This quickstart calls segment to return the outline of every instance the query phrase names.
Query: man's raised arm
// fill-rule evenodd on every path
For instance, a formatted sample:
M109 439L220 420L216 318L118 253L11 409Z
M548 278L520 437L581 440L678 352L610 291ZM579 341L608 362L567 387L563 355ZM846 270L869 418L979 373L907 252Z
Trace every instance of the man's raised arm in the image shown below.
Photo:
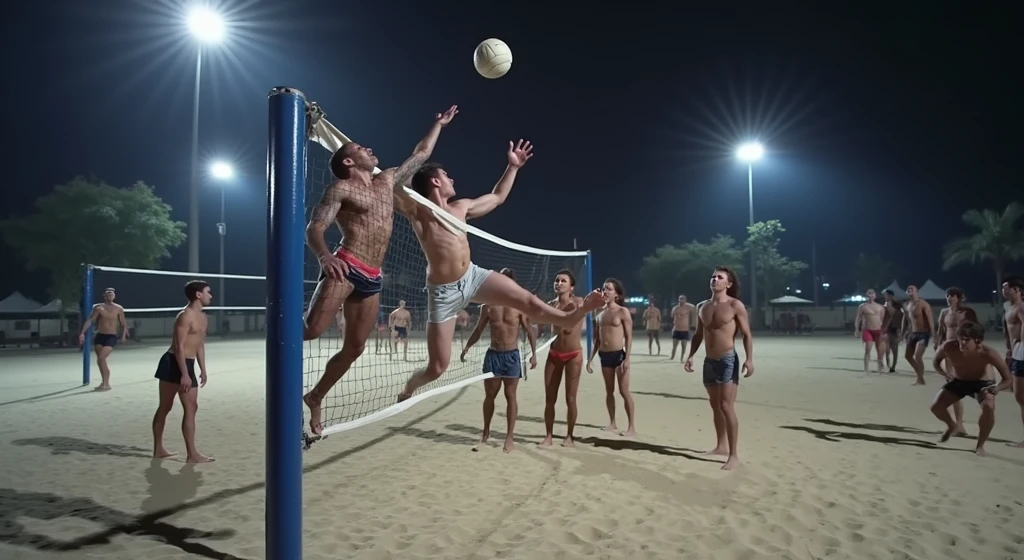
M517 144L510 141L507 154L508 165L504 173L494 187L491 193L486 194L474 199L465 199L469 206L466 213L467 219L482 217L495 209L507 199L516 178L518 171L532 156L532 146L530 142L520 139Z
M446 112L437 114L434 123L427 133L415 147L412 154L398 168L391 168L383 171L392 175L393 181L393 187L395 194L404 200L404 187L420 167L429 159L432 154L442 128L451 122L458 111L457 105L453 105Z

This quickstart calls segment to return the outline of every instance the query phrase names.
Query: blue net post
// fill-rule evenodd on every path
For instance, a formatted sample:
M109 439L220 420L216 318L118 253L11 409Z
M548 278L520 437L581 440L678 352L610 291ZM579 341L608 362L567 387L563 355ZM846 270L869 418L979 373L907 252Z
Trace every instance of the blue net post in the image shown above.
M81 303L81 325L88 319L92 313L93 299L93 269L92 265L85 264L84 268L82 294L80 299ZM82 358L83 362L82 385L86 386L90 384L91 354L90 354L92 334L92 325L84 333L84 340L82 344Z
M586 276L585 281L586 294L589 294L594 289L593 276L593 265L592 252L588 250L585 259ZM589 360L593 350L593 324L592 313L586 315L587 360Z
M267 298L266 351L266 490L265 517L266 559L271 560L300 560L302 556L302 456L303 336L305 192L307 147L306 140L306 104L304 94L292 88L278 87L269 92Z

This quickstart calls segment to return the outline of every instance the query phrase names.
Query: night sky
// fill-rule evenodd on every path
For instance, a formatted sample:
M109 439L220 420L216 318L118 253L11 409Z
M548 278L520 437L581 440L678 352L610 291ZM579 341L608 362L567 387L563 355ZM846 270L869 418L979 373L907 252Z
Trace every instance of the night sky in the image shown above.
M527 137L537 146L506 204L475 225L516 242L553 249L593 249L596 278L620 276L630 292L641 292L635 270L655 247L726 233L742 238L747 224L747 168L732 157L735 145L755 137L766 144L766 157L754 169L755 220L780 219L788 230L781 247L785 255L810 262L812 241L817 243L818 271L836 287L852 289L851 266L858 252L876 253L902 266L901 285L933 279L941 286L960 284L975 301L987 299L995 279L989 264L941 271L941 247L950 237L968 232L958 220L966 208L1002 208L1015 197L1022 200L1019 166L1024 126L1019 84L1022 9L1010 5L898 8L841 10L824 4L732 3L720 8L671 8L672 3L547 2L543 3L226 1L216 4L230 13L232 40L211 52L204 65L201 95L200 154L204 161L226 158L243 174L228 186L227 273L265 275L267 91L278 84L299 87L345 134L374 149L384 167L398 165L429 127L435 113L458 103L461 115L443 132L434 156L456 178L460 194L488 192L504 168L507 140ZM5 56L7 145L1 217L30 213L34 199L78 174L92 174L120 187L144 180L173 208L174 219L187 221L195 51L176 1L56 0L7 7L3 36ZM0 245L0 298L15 289L46 302L46 274L23 272L24 264L6 245ZM476 75L471 62L474 45L491 36L507 41L515 56L511 73L490 81ZM202 271L217 271L218 185L206 181L201 193ZM162 264L165 269L187 269L187 241ZM810 290L810 270L796 285Z

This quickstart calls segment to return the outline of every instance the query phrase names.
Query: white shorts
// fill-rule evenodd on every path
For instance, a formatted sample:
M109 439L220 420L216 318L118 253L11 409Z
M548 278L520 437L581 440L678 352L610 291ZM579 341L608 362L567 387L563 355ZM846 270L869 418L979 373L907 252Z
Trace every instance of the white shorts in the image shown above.
M428 299L427 306L428 317L427 321L431 323L442 323L455 318L459 312L468 306L486 279L492 272L476 265L471 262L467 271L459 280L451 283L440 285L427 284Z
M1011 354L1011 358L1020 361L1024 361L1024 341L1018 341L1013 347Z

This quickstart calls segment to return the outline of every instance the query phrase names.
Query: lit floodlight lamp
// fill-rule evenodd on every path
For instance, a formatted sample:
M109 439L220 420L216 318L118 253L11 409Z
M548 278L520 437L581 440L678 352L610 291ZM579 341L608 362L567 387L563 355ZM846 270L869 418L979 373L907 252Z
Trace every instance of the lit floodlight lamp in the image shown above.
M224 162L216 162L211 165L210 170L212 176L217 179L226 180L233 177L233 168L228 164Z
M199 7L192 10L189 14L187 20L187 24L190 31L195 37L203 43L211 44L220 42L224 39L225 33L225 29L224 22L221 16L209 8Z
M763 156L764 150L762 144L754 142L756 143L747 143L740 146L737 150L737 156L741 161L748 162L753 162L758 160Z

